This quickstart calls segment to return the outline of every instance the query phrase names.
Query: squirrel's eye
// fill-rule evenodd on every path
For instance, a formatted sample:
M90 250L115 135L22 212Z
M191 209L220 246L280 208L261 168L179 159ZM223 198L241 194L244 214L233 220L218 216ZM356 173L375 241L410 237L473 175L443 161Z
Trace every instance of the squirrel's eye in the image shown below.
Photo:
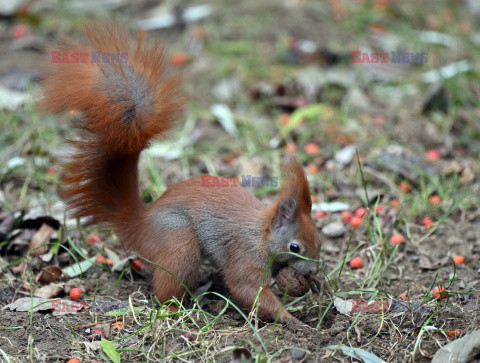
M300 247L299 245L295 243L291 243L290 246L290 251L294 253L299 253L300 251Z

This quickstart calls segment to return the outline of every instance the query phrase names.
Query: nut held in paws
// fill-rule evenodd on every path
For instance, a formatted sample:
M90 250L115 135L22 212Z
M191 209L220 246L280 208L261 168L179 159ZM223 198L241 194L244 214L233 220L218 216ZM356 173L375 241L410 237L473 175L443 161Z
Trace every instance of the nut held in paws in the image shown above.
M296 297L302 296L307 293L309 289L310 283L306 277L302 275L297 271L293 269L289 268L282 268L279 272L276 278L277 285L283 294L286 290L289 296Z

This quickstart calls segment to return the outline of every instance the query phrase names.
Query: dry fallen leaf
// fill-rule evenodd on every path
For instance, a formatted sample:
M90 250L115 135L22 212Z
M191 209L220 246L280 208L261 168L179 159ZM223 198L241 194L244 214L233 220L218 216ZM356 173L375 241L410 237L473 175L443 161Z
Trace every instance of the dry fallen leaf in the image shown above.
M59 268L55 266L47 266L49 267L44 267L36 277L37 281L43 284L47 284L58 281L60 278L62 274L62 270Z
M56 297L63 291L64 285L63 283L58 284L52 283L44 286L34 292L34 296L50 299Z
M51 236L56 232L53 228L46 224L42 224L41 228L37 232L32 238L29 249L31 255L39 255L43 254L47 252L49 248L47 244L45 244L49 242Z
M8 253L17 254L22 254L30 246L30 242L36 231L32 229L23 229L18 234L15 231L11 234L15 236L12 241L8 244L7 251Z
M12 303L5 306L4 309L9 308L7 309L18 311L28 311L32 310L33 312L47 310L52 310L52 302L47 299L39 297L28 297L23 297L16 300Z
M7 214L0 222L0 238L4 239L13 229L15 219L13 214Z
M462 183L469 183L473 181L475 177L475 173L471 167L470 166L466 166L464 170L462 171L461 176L458 180Z
M26 262L24 261L23 261L18 264L18 265L9 267L12 273L17 274L22 273L22 274L27 270L28 266Z

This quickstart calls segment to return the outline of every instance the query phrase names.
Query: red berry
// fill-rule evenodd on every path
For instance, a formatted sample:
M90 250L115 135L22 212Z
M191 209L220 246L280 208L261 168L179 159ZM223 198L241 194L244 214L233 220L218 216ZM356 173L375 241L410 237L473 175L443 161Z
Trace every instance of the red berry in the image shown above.
M310 155L315 155L319 153L320 151L320 146L314 143L309 143L304 146L304 148L305 152Z
M177 53L173 55L171 59L171 62L173 66L183 66L188 61L188 57L186 54L182 53Z
M323 211L316 211L315 214L315 218L317 219L321 219L327 216L327 212Z
M121 330L123 329L123 323L120 321L117 322L112 325L112 329L116 329L120 331Z
M464 256L460 255L457 255L453 257L453 262L454 260L455 264L459 265L463 265L465 263L465 259Z
M404 301L408 301L408 298L406 293L402 293L398 296L399 298L400 299Z
M367 211L364 207L361 207L357 209L355 213L355 216L358 217L362 218L363 217L366 215Z
M340 217L343 222L350 223L351 220L353 216L352 212L348 211L349 210L345 210L341 212L340 213Z
M459 329L455 329L457 330L447 330L445 331L448 337L451 337L455 336L457 337L461 335L461 330Z
M391 241L389 242L395 245L398 245L404 242L405 240L402 234L398 233L392 235L389 241Z
M359 217L355 216L356 217L352 217L349 223L350 223L351 226L355 228L361 226L363 222L363 219Z
M429 197L430 202L436 205L440 204L442 200L439 196L435 195L433 195Z
M397 210L400 208L400 203L398 199L392 199L390 203L392 209Z
M430 161L434 161L438 160L441 156L440 151L436 149L430 149L425 152L425 158Z
M422 223L426 228L430 228L434 223L432 219L427 217L426 217L422 219Z
M376 209L376 213L379 214L383 212L384 211L384 207L381 205L377 205Z
M90 243L96 243L101 242L101 237L97 235L93 234L91 235L87 238L87 241Z
M403 181L401 183L400 181L399 187L402 192L407 193L411 192L411 186L409 182Z
M436 299L440 299L440 300L444 299L447 295L443 286L439 286L441 287L436 287L432 289L431 293Z
M82 362L78 359L80 358L75 357L69 360L68 361L67 363L80 363Z
M73 300L78 300L82 297L83 293L83 291L79 288L73 288L70 292L70 298Z
M138 271L140 271L142 268L142 264L140 260L136 259L132 261L131 260L131 264L132 268Z
M352 269L356 269L364 267L363 266L363 260L362 258L357 256L352 259L349 264Z
M297 149L297 146L296 145L291 143L287 143L285 146L285 150L290 153L294 153Z
M13 37L16 38L20 38L25 36L27 32L27 28L26 25L22 24L18 24L20 25L15 26L13 30Z
M104 256L100 255L96 257L95 262L101 264L107 263L106 262L106 258Z
M319 167L315 164L313 163L309 163L307 166L307 170L312 174L317 174L319 171Z

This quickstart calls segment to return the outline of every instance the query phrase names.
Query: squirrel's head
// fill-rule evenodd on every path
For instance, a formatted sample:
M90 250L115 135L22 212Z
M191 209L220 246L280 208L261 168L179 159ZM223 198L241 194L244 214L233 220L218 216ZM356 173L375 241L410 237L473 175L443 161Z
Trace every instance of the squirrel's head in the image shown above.
M311 210L312 204L309 190L309 186L302 168L295 159L290 159L286 164L283 170L284 175L284 179L277 203L275 205L275 214L271 222L270 229L270 245L272 254L279 254L274 261L281 265L289 265L303 275L317 274L319 270L319 264L321 244L314 222L311 216Z

